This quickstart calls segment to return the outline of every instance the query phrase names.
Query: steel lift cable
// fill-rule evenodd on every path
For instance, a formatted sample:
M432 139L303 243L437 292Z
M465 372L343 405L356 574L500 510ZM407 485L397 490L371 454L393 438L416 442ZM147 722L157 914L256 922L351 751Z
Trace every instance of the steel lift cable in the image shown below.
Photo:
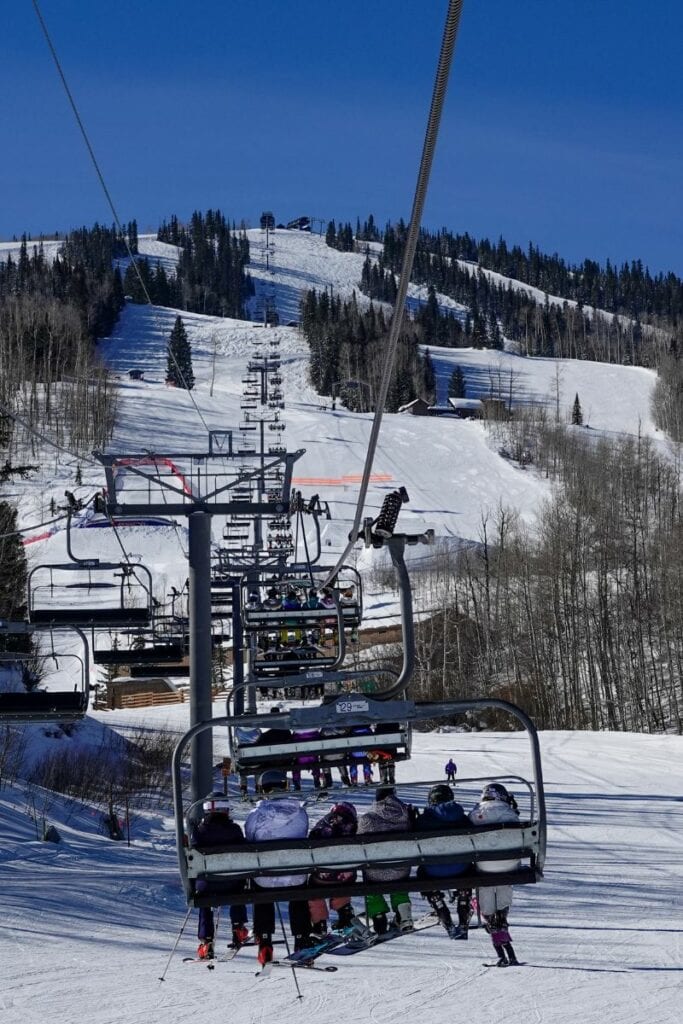
M124 232L122 224L98 162L82 119L67 81L66 77L37 0L32 0L34 9L78 126L89 154L92 163L117 227L123 239L129 257L148 304L153 310L155 308L140 272L126 233ZM203 426L208 435L209 428L191 392L187 387L186 382L181 369L169 343L166 349L171 358Z
M326 581L330 581L345 561L358 538L385 405L403 321L406 296L411 275L438 132L463 4L463 0L449 0L449 4L434 85L432 99L423 147L396 298L387 345L387 350L359 492L355 514L347 545Z
M27 433L31 434L49 446L73 459L76 464L92 466L101 469L101 466L94 460L86 456L80 456L70 449L54 441L38 430L34 427L21 416L0 402L0 412L18 423L25 429Z

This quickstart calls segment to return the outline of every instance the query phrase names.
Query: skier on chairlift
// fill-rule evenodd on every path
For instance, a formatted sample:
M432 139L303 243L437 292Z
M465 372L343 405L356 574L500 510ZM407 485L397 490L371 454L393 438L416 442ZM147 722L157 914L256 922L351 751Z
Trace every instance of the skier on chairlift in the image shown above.
M398 798L394 785L381 785L377 788L374 802L358 820L358 835L366 834L409 831L411 825L410 807ZM385 934L389 927L387 916L389 908L381 889L381 883L385 881L396 881L409 878L410 872L410 864L375 867L371 866L364 868L364 877L366 881L379 883L378 887L379 891L366 897L368 920L372 920L373 927L377 935ZM391 906L395 913L394 926L402 931L411 931L413 927L412 910L409 892L393 892L390 897Z
M508 928L508 915L513 897L512 886L508 885L479 887L478 894L479 906L487 931L490 935L498 959L497 966L510 966L518 963L512 944ZM519 816L519 810L515 799L501 783L493 782L484 786L479 802L470 813L469 818L474 825L484 826L496 823L517 823ZM519 861L515 860L477 861L477 871L493 876L497 872L515 871L519 866Z
M453 790L444 782L431 787L428 796L428 806L417 816L414 828L419 831L441 830L447 828L462 828L469 824L468 816L462 806L454 800ZM434 889L421 893L436 913L439 920L451 939L467 939L469 922L471 914L471 889L457 890L458 925L454 924L442 890ZM435 880L464 873L470 865L466 863L451 862L446 864L427 864L418 868L417 877Z
M358 822L356 809L350 802L338 802L310 829L309 838L318 839L329 839L356 835ZM330 910L336 911L337 917L334 927L338 929L353 926L359 934L370 932L355 916L350 896L329 897ZM317 869L310 875L310 884L317 886L347 884L354 882L356 877L356 868L347 870L331 870ZM323 936L328 932L329 917L326 900L322 897L309 900L312 928L315 934Z
M247 841L254 842L277 839L293 839L304 838L308 835L309 820L304 806L299 800L287 796L287 776L278 769L270 769L263 772L259 780L259 788L264 797L248 816L245 822L245 833ZM255 936L258 943L258 961L263 966L273 960L273 936L275 929L275 903L255 903L253 922ZM298 900L289 902L289 917L295 951L312 946L310 913L307 901ZM266 875L253 878L254 888L264 890L275 887L305 886L308 877L304 874L279 876Z
M240 826L230 818L230 805L226 796L218 792L207 798L203 803L203 817L192 827L190 840L193 847L205 848L244 843L244 835ZM213 909L209 907L199 907L198 936L199 942L197 953L198 959L212 959L214 955L215 927ZM239 948L248 939L247 908L243 904L235 903L230 905L230 917L232 925L232 946ZM199 894L207 889L207 882L199 878L196 883L196 890ZM236 896L244 890L244 879L234 882L234 891Z

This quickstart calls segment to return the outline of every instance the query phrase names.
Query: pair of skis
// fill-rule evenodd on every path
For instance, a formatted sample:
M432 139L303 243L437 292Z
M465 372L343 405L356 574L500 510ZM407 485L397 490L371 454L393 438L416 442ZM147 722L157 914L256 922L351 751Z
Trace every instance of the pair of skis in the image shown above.
M404 931L395 927L389 928L386 932L379 934L373 932L366 936L356 938L352 937L342 944L337 945L326 951L334 955L349 956L398 938L407 936L440 924L438 919L433 913L429 913L415 921L411 929Z

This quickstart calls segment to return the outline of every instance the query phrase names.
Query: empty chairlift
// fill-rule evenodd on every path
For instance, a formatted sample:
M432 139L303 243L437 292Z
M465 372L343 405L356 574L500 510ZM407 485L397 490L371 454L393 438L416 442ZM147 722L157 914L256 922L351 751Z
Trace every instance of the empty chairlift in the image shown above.
M83 656L68 652L55 651L53 631L36 628L24 622L11 622L0 619L0 636L32 636L37 646L37 652L6 651L0 654L0 722L68 722L82 719L87 711L89 698L89 660L88 643L84 633L78 628L72 629L83 645ZM50 654L41 653L41 639L50 637ZM75 671L66 668L75 665Z
M28 617L31 624L53 626L64 625L81 627L138 626L150 625L152 617L152 583L150 571L141 564L105 562L95 559L38 565L30 573L28 579Z

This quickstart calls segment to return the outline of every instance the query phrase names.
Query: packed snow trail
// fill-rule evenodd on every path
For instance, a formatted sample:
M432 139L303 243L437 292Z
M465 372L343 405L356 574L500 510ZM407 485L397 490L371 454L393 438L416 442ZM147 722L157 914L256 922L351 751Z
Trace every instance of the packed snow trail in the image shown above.
M683 880L683 761L679 737L566 732L541 734L550 822L547 876L541 884L517 888L510 918L513 942L524 967L506 971L485 968L493 953L484 930L473 930L468 942L454 943L437 927L340 960L337 974L299 971L304 1007L296 1001L293 983L285 970L258 984L253 948L212 972L188 969L181 957L195 955L196 916L194 912L162 985L158 981L186 911L177 875L171 818L146 814L135 819L131 848L98 835L98 816L52 803L46 814L62 833L62 844L39 843L16 789L0 793L1 988L0 1009L7 1024L95 1024L192 1022L225 1019L226 1005L239 1006L240 1021L300 1024L302 1012L319 1024L361 1019L383 1024L452 1020L454 1013L473 1024L502 1020L510 1024L672 1024L679 1019ZM462 776L489 771L528 771L527 738L520 733L417 734L412 762L400 766L399 779L441 777L442 764L452 753ZM97 715L105 726L143 721L186 727L187 708L159 709L145 719L140 712ZM44 746L97 740L93 722L70 740L40 740ZM352 795L358 805L371 799L362 789ZM236 817L248 811L236 804Z

